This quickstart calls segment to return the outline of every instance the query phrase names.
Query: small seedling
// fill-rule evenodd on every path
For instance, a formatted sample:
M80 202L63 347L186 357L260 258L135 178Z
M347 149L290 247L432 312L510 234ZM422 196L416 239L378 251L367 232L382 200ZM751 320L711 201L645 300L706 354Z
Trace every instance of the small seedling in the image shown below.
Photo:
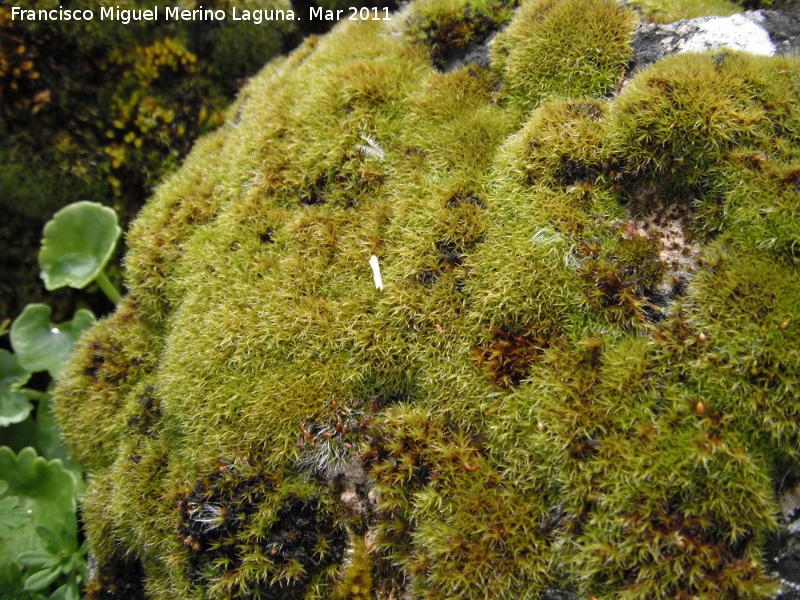
M86 580L86 562L84 557L88 550L88 546L86 542L79 548L77 544L77 536L71 534L65 529L60 529L58 535L45 526L38 526L35 531L44 543L44 551L30 551L22 553L19 557L19 562L33 571L27 578L24 585L25 591L41 592L50 586L63 575L67 576L67 581L52 594L50 598L79 599L80 582Z
M52 291L67 286L82 289L94 280L112 302L116 304L121 298L121 294L109 280L103 269L113 255L117 241L122 231L118 224L116 212L97 203L82 201L70 205L57 212L51 221L46 224L39 256L41 275L47 289Z

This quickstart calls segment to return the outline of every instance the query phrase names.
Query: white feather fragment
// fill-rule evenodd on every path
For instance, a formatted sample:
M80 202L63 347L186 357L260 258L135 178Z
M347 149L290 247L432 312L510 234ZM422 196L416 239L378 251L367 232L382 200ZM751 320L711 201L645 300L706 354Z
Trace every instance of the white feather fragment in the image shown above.
M383 285L378 259L375 255L372 255L369 260L370 265L372 269L374 278L375 285L377 289L383 291Z
M384 151L375 139L368 135L360 135L360 138L366 142L366 145L357 145L356 147L363 155L377 159L382 161L385 157Z

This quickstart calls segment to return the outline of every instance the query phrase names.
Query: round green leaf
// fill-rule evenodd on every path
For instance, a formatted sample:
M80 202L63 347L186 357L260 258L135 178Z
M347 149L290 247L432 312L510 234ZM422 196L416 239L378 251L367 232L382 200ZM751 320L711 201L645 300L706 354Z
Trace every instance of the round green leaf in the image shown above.
M4 427L14 423L19 423L25 420L33 408L26 395L18 390L30 379L31 372L23 368L15 355L3 349L0 349L0 427Z
M43 526L55 531L65 528L70 530L76 526L75 517L77 489L77 484L70 472L64 468L60 460L49 461L37 455L33 448L25 448L17 455L7 447L0 447L0 477L9 485L6 494L18 496L21 504L32 512L35 522L32 527L32 533L40 539L36 531L36 527Z
M26 419L33 409L33 405L29 402L28 398L24 393L14 390L2 390L0 393L0 427L5 427L12 424L20 423Z
M20 365L16 356L4 349L0 349L0 388L8 387L14 389L18 389L28 381L32 373L24 368Z
M42 246L39 253L39 262L41 269L41 276L48 290L54 290L66 286L82 289L97 277L113 254L116 243L122 231L118 225L115 211L97 203L82 201L70 205L58 211L51 220L45 225Z
M83 309L77 311L72 321L57 325L50 321L51 310L49 306L42 304L31 304L26 306L23 312L12 324L10 337L12 346L21 366L30 371L35 372L46 370L55 378L80 334L95 322L95 317L90 311Z

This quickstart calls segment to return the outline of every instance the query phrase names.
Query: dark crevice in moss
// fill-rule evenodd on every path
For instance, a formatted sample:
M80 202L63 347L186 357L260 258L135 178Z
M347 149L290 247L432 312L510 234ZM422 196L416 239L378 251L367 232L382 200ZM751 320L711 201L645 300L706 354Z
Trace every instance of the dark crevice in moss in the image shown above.
M420 285L427 287L433 286L439 279L439 274L429 269L424 269L418 273L414 276L414 280Z
M306 195L300 197L300 204L306 207L317 206L325 203L326 201L323 195L316 191L312 191Z
M202 586L210 583L212 572L215 577L224 575L211 567L213 562L223 559L227 567L224 571L233 571L239 567L241 559L238 550L237 534L257 509L258 504L274 486L274 482L263 475L244 476L239 474L233 466L223 462L216 471L200 479L194 489L179 501L178 508L181 519L178 532L182 544L188 553L190 568L186 576L196 585Z
M98 384L104 386L117 386L125 381L129 375L130 365L124 361L122 354L122 347L117 343L110 341L103 342L96 340L90 343L91 359L91 364L84 369L84 376L91 378L93 384Z
M578 184L594 183L599 176L601 169L598 167L585 164L568 157L562 157L561 163L555 175L562 185L567 186L573 186Z
M460 190L454 194L447 200L446 205L449 208L457 208L470 205L482 209L486 209L486 205L485 201L481 196L481 195L474 192Z
M418 35L420 40L429 46L429 52L434 66L441 72L451 71L467 64L475 64L481 67L488 67L490 60L488 47L485 43L506 24L510 17L510 10L518 5L517 0L497 0L490 5L487 10L479 10L467 5L460 14L454 13L437 16L427 21L419 18L411 22L410 29L419 31Z
M408 590L409 582L404 569L398 569L388 556L377 555L372 565L373 588L374 598L380 599L401 598L407 598L411 595Z
M601 442L589 435L582 435L573 438L572 442L569 447L569 452L570 456L573 460L582 461L594 456L598 453L601 447Z
M463 262L464 249L459 247L458 245L450 241L436 243L436 248L441 257L440 260L440 270L447 271L455 267L461 266Z
M259 235L259 240L263 243L267 244L268 243L274 243L274 232L272 228L268 228Z
M601 310L607 310L612 319L624 318L638 319L643 317L656 318L661 314L661 310L654 300L659 300L657 289L663 275L664 267L659 258L657 244L650 238L639 235L635 235L630 238L621 240L615 253L602 249L598 246L584 245L580 249L584 256L581 265L581 277L588 283L587 296Z
M141 561L128 557L124 558L117 556L109 559L103 564L97 566L97 570L85 592L87 600L145 600L145 573ZM90 568L95 559L90 555L89 562Z
M550 508L544 516L540 520L538 524L539 531L544 535L554 538L560 533L558 531L567 517L567 515L562 506L558 505Z
M322 174L310 187L310 189L302 191L299 196L300 204L305 207L317 206L325 203L326 201L324 193L325 187L327 186L328 180L326 176Z
M271 558L281 564L287 565L292 563L301 565L304 575L281 585L274 585L265 590L264 598L293 600L306 597L306 583L327 566L341 562L346 548L346 532L344 528L335 526L331 516L322 512L318 498L302 499L290 494L284 500L276 515L278 520L268 534L266 548Z
M436 269L423 269L414 276L414 281L418 284L427 287L431 287L437 283L442 278L443 274L451 272L459 268L464 268L464 257L467 250L483 240L476 240L473 242L465 244L459 244L451 240L444 240L436 243L435 247L439 257ZM454 286L457 292L463 291L464 283L463 279L459 277Z
M161 401L155 395L155 390L153 386L147 385L141 394L137 395L135 400L140 410L136 415L131 416L128 422L128 427L137 430L141 435L148 436L154 436L159 434L162 415L162 408Z
M497 327L493 330L492 339L484 346L475 348L471 353L472 360L482 369L486 371L490 379L502 388L514 388L519 386L527 376L533 361L551 346L556 333L539 327L530 327L522 332L515 332Z
M269 494L281 486L264 474L250 473L247 467L240 474L236 465L223 462L216 471L200 479L192 492L180 500L178 506L181 517L178 533L189 560L186 574L192 584L202 588L235 577L243 566L242 557L249 542L239 538ZM251 588L234 593L235 598L299 599L305 596L308 584L327 567L341 562L346 547L346 530L334 523L333 516L323 509L319 497L302 498L291 492L280 501L274 525L262 534L261 551L273 561L280 576L257 584Z

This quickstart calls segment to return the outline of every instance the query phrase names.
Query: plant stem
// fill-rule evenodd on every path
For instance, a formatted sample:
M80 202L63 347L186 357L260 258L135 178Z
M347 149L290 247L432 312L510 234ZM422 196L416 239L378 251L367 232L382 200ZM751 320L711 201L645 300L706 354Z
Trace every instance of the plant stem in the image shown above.
M35 390L28 388L23 388L18 391L23 393L30 399L40 401L44 401L50 398L49 392L43 392Z
M104 271L100 271L100 272L95 279L95 281L101 289L112 302L112 303L117 304L121 299L121 293L110 281Z

